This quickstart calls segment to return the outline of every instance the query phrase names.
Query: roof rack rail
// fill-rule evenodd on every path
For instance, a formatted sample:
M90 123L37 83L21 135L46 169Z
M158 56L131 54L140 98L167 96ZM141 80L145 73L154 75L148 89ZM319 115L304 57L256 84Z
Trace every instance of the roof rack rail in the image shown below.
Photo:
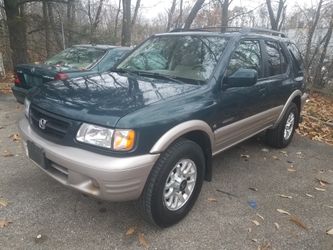
M205 26L207 27L189 28L191 29L177 28L170 31L171 32L178 32L197 31L202 31L223 32L221 33L230 32L237 32L245 34L250 33L258 33L267 34L275 36L279 36L283 38L284 38L288 37L282 32L268 29L258 28L244 27L226 26Z

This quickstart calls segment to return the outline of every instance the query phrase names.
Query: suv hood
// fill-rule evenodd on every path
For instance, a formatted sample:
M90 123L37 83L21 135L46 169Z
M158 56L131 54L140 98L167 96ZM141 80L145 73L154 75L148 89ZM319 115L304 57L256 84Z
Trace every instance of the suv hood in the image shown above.
M127 114L135 111L144 107L194 90L201 87L197 85L181 84L167 80L136 76L130 76L126 74L111 72L107 72L102 74L97 74L84 77L79 77L64 81L53 81L33 90L30 94L32 104L53 113L67 117L76 120L102 125L110 127L114 127L119 119Z

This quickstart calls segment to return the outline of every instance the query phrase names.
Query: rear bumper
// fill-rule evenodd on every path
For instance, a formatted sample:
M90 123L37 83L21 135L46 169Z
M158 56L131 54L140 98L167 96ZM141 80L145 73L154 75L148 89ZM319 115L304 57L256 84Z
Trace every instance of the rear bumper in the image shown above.
M18 102L23 104L24 102L24 100L27 94L28 90L26 89L15 86L13 86L12 89L13 94Z
M46 140L34 132L30 126L29 121L25 118L19 122L19 129L23 139L23 143L27 153L26 141L31 141L39 147L43 149L45 156L49 163L46 168L38 167L46 173L61 183L67 186L97 198L113 201L119 201L134 200L140 197L150 171L160 155L158 154L148 154L139 156L118 158L97 154L92 152L77 148L59 145Z

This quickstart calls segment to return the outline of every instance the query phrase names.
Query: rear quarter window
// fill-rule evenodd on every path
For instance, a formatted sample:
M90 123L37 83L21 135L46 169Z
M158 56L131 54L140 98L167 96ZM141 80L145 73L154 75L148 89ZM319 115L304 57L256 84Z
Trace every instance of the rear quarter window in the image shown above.
M296 46L296 45L292 43L288 43L287 46L288 49L291 55L293 63L294 70L298 72L303 70L303 60L300 52Z
M288 62L286 57L279 43L272 41L265 41L265 46L267 53L267 76L273 76L282 74L286 73L288 66Z

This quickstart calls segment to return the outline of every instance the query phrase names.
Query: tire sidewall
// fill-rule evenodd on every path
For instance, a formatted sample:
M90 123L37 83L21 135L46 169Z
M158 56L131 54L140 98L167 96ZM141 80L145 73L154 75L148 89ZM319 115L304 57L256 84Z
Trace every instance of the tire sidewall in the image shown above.
M293 104L289 106L281 123L281 129L280 134L282 142L283 147L285 147L290 144L291 141L295 132L296 127L298 123L299 117L297 106L293 103ZM292 132L288 139L286 140L284 137L284 132L287 120L291 112L292 113L294 114L294 119L295 119Z
M186 216L186 215L191 209L196 201L201 189L204 177L204 166L205 162L203 153L200 147L196 144L194 142L188 141L174 154L167 158L158 174L154 189L152 195L152 215L154 220L156 224L162 227L166 227L176 223ZM197 174L196 183L193 191L189 199L186 204L179 209L174 211L169 210L165 205L163 196L165 183L170 173L174 167L181 159L191 159L196 165L197 170Z

